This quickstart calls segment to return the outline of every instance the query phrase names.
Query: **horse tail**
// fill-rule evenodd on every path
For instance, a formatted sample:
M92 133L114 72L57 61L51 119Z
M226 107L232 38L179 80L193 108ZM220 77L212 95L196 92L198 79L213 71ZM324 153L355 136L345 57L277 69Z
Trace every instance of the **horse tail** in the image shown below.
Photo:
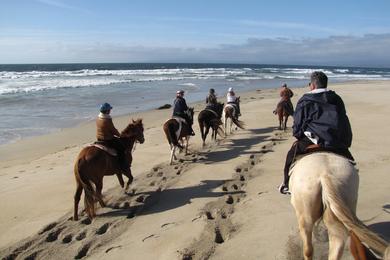
M386 248L389 245L386 241L373 232L357 218L356 214L348 207L342 197L338 193L329 176L324 174L321 178L321 184L323 189L322 194L324 206L329 208L332 212L343 224L347 229L355 234L362 242L366 243L369 247L382 256L385 254Z
M238 127L242 129L245 129L245 123L242 121L234 117L232 117L232 120L234 124Z
M85 209L88 215L91 220L95 215L95 202L97 198L96 192L95 191L92 185L90 180L85 175L83 171L80 171L80 165L83 159L79 159L77 163L75 165L74 171L75 173L76 181L80 183L82 186L85 192L84 197L84 201Z

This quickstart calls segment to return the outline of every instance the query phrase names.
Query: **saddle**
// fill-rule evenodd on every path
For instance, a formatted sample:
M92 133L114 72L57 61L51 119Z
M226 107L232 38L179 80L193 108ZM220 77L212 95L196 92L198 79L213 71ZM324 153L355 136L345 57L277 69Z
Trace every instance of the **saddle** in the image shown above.
M112 156L118 156L118 152L113 148L109 147L109 146L106 142L102 141L98 141L94 142L95 143L89 145L89 146L93 146L106 152Z

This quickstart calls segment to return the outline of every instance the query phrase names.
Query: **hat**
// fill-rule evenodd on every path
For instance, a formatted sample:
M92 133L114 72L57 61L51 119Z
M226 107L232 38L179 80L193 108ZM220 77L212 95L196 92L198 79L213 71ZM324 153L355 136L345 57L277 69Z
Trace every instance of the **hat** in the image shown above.
M228 90L228 92L233 92L233 88L231 86Z
M178 94L184 94L184 90L179 90L175 93Z

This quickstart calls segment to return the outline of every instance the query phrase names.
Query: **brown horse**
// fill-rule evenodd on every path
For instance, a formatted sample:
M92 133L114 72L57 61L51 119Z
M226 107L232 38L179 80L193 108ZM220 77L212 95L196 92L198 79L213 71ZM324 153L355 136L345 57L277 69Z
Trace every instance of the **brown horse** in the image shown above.
M224 105L224 103L216 103L214 109L208 108L205 109L200 112L198 116L198 121L201 132L201 136L203 141L203 146L205 146L205 141L209 131L211 127L212 129L212 138L215 142L216 141L217 133L221 135L222 136L223 135L223 131L220 126L222 123L221 119Z
M292 101L280 101L277 106L276 110L273 112L278 115L279 123L279 130L284 130L284 132L287 128L287 125L288 117L293 115L293 108L291 102Z
M227 123L229 118L230 120L230 125L229 130L230 134L232 133L232 129L233 123L238 127L242 129L244 129L244 122L239 120L238 117L236 109L233 105L227 104L224 108L224 118L225 134L227 134L228 133L227 128ZM236 100L236 102L240 102L240 98L239 96Z
M85 194L84 199L86 212L91 219L96 216L95 211L95 202L98 201L102 207L105 207L101 192L103 187L103 176L117 174L117 175L122 187L123 187L123 180L121 175L121 171L118 158L109 154L98 147L92 146L87 146L81 150L76 160L74 167L74 172L77 186L74 198L74 220L78 220L78 205L84 188ZM130 165L132 161L131 152L135 142L137 141L143 143L144 139L142 119L138 119L135 121L133 120L121 133L120 140L126 149L125 152L129 159ZM133 177L130 170L128 173L124 173L129 178L126 187L127 190L133 179ZM92 184L96 186L96 192L94 189Z
M183 118L178 118L178 120L182 120L180 132L177 136L177 132L179 131L180 126L179 122L174 118L171 118L164 123L163 128L165 134L167 139L170 146L171 151L170 160L170 164L172 164L174 159L176 160L177 159L175 153L177 147L178 147L183 150L183 146L178 142L181 141L181 143L184 137L186 141L185 152L186 156L188 152L188 145L191 132L189 127ZM190 121L191 127L193 123L194 109L195 108L189 108L187 112L188 115L190 119Z

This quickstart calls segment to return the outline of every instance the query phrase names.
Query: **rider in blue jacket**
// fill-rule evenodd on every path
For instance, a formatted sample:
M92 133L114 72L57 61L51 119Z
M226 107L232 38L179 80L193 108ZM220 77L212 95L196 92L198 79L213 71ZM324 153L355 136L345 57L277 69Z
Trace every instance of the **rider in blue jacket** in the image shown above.
M192 124L190 119L187 113L186 112L188 111L188 107L184 98L184 91L182 90L180 90L176 92L176 98L174 101L173 116L177 116L182 118L186 120L188 127L189 125L190 133L193 137L195 134L192 128Z
M341 155L351 160L354 160L348 149L351 145L352 141L352 131L342 98L333 91L327 89L328 78L322 71L316 71L311 74L310 91L302 96L297 105L294 115L293 134L297 139L290 150L287 155L284 171L284 182L279 186L279 191L284 194L289 193L288 189L289 175L288 175L290 166L295 159L296 155L308 153L307 147L315 145L314 151L330 151Z

